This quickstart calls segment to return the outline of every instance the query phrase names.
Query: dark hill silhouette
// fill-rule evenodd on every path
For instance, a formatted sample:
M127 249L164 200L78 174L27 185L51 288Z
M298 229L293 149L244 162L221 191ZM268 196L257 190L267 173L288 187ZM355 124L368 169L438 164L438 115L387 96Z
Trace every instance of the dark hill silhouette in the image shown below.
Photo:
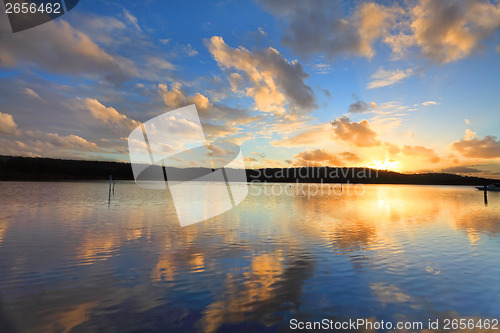
M450 185L483 185L498 181L496 180L477 177L472 177L441 173L405 174L389 171L363 168L311 167L303 167L299 168L282 168L246 169L248 182L266 182L339 183L394 184ZM117 180L134 180L130 163L77 160L68 160L45 158L40 158L5 156L0 156L0 180L7 181L50 181L85 180L107 180L110 174ZM181 178L184 173L178 169L174 170L167 168L165 173L178 175L176 180L189 180ZM198 168L200 174L207 174L206 169ZM226 173L232 173L230 169L226 169Z

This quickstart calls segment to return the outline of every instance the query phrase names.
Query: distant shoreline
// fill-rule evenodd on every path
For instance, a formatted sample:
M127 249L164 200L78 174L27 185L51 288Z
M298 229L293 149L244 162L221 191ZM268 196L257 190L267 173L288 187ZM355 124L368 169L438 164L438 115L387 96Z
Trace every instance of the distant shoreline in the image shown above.
M385 184L431 185L484 185L499 181L494 179L464 176L443 173L405 174L390 171L356 167L299 167L297 168L280 168L246 169L246 173L248 182L285 183L315 183L336 184L340 183ZM0 181L84 181L107 181L111 174L115 180L134 180L131 165L126 163L98 161L70 160L9 156L0 156ZM193 168L202 173L210 173L211 169ZM179 169L171 168L174 172L170 174L182 175ZM185 181L190 179L178 179L173 180ZM225 169L230 173L232 169Z

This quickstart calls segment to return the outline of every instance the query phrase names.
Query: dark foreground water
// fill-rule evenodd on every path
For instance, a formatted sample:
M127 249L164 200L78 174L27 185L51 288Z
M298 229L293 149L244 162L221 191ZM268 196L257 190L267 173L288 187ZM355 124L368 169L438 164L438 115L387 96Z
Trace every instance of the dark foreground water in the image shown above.
M442 330L446 319L463 318L486 321L500 318L500 193L489 193L487 206L482 193L470 187L383 185L368 185L363 188L344 187L342 195L326 191L331 185L323 185L323 194L308 197L307 190L294 191L297 185L282 184L252 187L248 197L236 208L208 221L181 228L167 192L140 189L133 183L117 183L115 194L108 207L107 183L3 183L0 188L0 327L17 332L143 332L288 331L291 323L331 320L341 322L360 318L375 322L423 322L425 330L429 320L438 321Z

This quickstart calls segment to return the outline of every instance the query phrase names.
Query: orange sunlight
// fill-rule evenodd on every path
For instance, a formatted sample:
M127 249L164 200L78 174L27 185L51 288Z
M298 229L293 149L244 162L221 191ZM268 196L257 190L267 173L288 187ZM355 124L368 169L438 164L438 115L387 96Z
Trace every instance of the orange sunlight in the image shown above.
M385 161L375 160L369 166L370 168L374 168L380 170L387 170L392 171L399 172L399 170L400 162L392 160L386 159Z

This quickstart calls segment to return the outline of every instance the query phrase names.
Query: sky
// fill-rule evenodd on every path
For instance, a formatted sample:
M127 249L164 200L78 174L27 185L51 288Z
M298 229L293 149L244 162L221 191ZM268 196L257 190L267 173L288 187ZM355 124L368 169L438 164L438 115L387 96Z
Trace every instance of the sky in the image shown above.
M500 3L496 1L326 1L108 1L86 0L80 2L73 10L55 20L25 31L12 33L5 10L0 13L0 155L12 155L129 162L128 137L135 128L157 116L186 105L195 104L207 142L215 154L223 150L216 147L225 142L240 145L246 168L312 166L346 166L367 167L407 172L442 172L500 178ZM179 125L177 130L189 136L189 128Z

